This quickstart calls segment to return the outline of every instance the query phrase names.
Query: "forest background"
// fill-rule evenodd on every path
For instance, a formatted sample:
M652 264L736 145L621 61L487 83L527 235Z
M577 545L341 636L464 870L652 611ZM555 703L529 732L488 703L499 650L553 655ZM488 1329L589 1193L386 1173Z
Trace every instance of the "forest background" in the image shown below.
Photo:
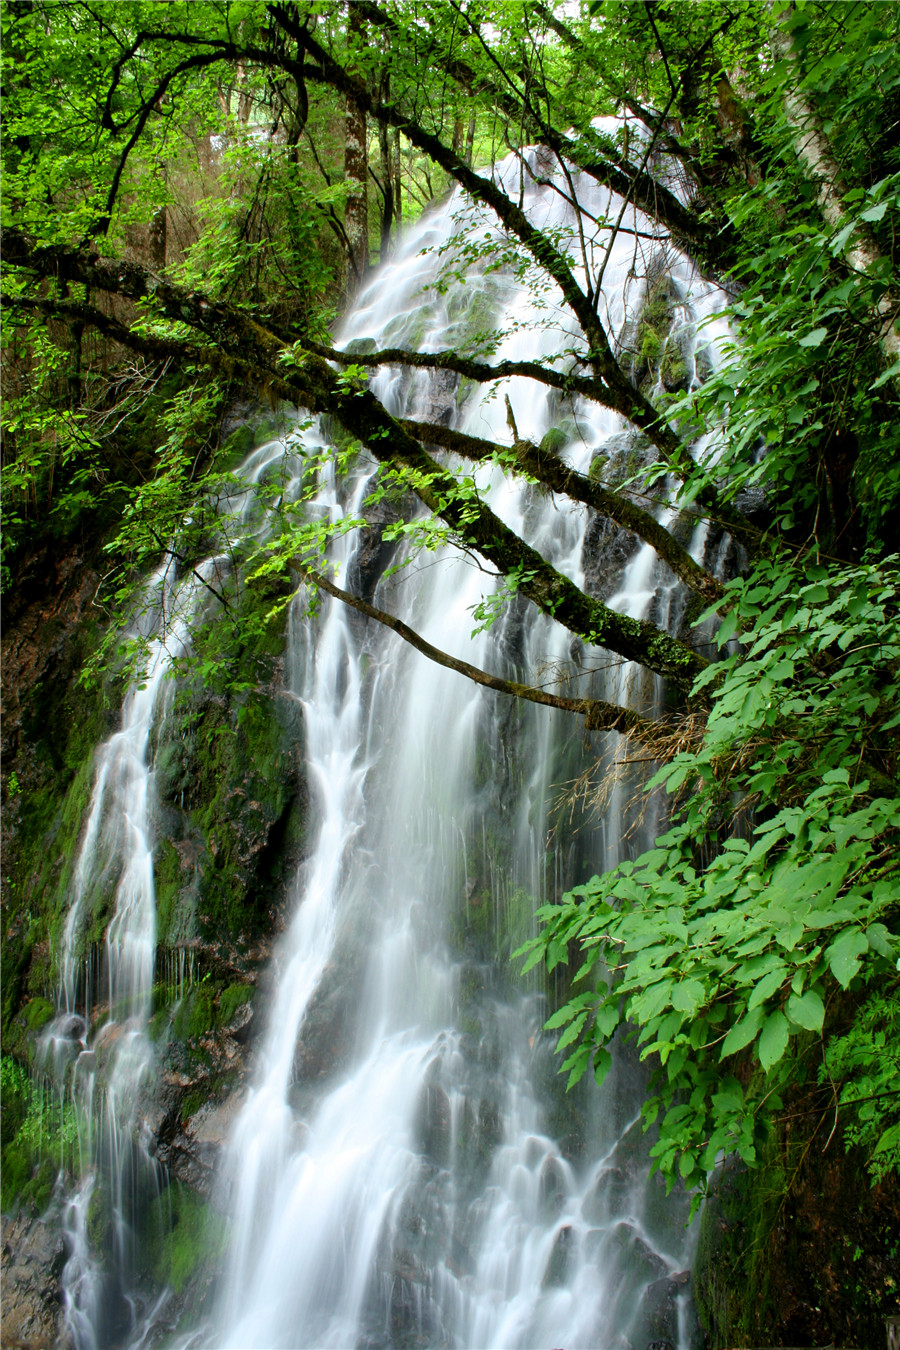
M758 1166L790 1124L792 1157L840 1140L876 1186L895 1190L900 1156L900 988L898 507L900 68L897 7L864 3L541 3L537 0L119 4L11 0L5 5L3 574L9 624L46 584L49 561L77 545L103 573L86 671L109 699L141 652L121 646L138 587L166 548L188 565L201 555L218 499L239 490L220 430L226 408L249 391L333 418L342 457L366 454L379 463L385 500L415 494L424 510L391 526L426 549L458 544L502 576L501 602L525 597L582 639L667 679L668 711L657 721L525 672L513 682L454 662L461 674L557 706L626 738L624 758L659 762L652 789L668 796L668 825L652 851L546 905L524 963L572 964L553 1018L570 1079L607 1068L609 1041L627 1021L655 1074L645 1117L658 1128L657 1165L702 1194L723 1154ZM568 314L572 344L558 361L533 357L497 364L498 330L451 332L442 352L333 350L331 322L412 220L457 184L493 214L503 237L459 236L444 261L445 290L465 285L465 268L510 270ZM585 506L648 542L691 592L698 633L717 620L714 650L618 615L573 585L489 510L471 468L486 460ZM397 422L367 389L367 374L385 364L425 366L484 384L513 373L614 410L646 439L649 460L625 483L575 474L553 439L533 444L510 406L508 443L477 441L440 424ZM4 1137L15 1141L29 1110L22 1017L52 983L54 899L31 884L35 853L56 818L75 763L40 759L17 721L3 777L6 807L3 1012L12 1106L4 1105ZM241 563L245 582L222 602L247 643L277 626L298 580L395 621L329 580L324 526L304 509L317 475L311 462L308 494L284 511L281 537ZM664 259L676 246L730 294L731 349L701 380L689 381L668 338L674 316ZM658 265L627 333L604 324L603 269L611 236L627 229ZM729 532L735 544L733 576L709 575L660 519L663 504ZM540 231L521 209L527 181L553 182L572 208L567 232ZM228 624L195 634L195 658L208 676L229 680ZM584 179L612 188L641 213L591 217L576 195ZM897 1295L886 1245L866 1297L884 1311ZM703 433L709 449L695 462L685 447ZM506 155L518 156L518 177L496 172ZM581 784L599 803L609 782Z

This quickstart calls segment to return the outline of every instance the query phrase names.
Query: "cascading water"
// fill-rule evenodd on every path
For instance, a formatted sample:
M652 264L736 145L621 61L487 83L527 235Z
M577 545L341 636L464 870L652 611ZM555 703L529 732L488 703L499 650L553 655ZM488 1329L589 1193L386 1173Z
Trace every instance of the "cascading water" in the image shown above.
M545 1001L504 967L498 944L527 935L535 900L577 880L577 865L610 866L623 848L618 825L546 849L550 788L583 753L608 754L610 737L573 747L580 734L559 713L517 709L427 662L331 602L316 627L304 621L298 600L289 632L296 690L306 715L309 770L318 790L319 836L312 857L296 880L296 914L277 957L276 990L256 1073L231 1136L220 1198L236 1233L214 1318L199 1340L214 1347L458 1346L479 1347L690 1345L683 1208L648 1185L638 1117L641 1078L624 1055L606 1092L580 1095L562 1142L553 1116L566 1117L540 1031ZM487 589L483 574L467 562L442 556L440 564L379 583L387 607L409 614L426 640L487 667L572 668L570 635L517 607L472 646L472 613ZM398 261L380 271L343 327L340 343L437 347L452 341L454 317L432 290L439 252L469 209L456 199L417 228ZM456 418L466 431L503 439L504 403L393 369L375 377L373 389L397 415ZM584 518L498 476L490 489L493 509L579 582ZM551 359L572 336L569 327L512 282L482 281L472 293L501 311L499 323L542 333L544 355ZM627 568L611 604L636 616L678 608L681 593L644 547ZM559 415L545 391L513 380L506 385L520 428L537 441ZM572 409L582 443L567 450L581 468L622 427L610 413ZM657 693L637 669L620 664L594 679L599 696L647 704ZM607 264L611 314L634 253L629 242ZM346 539L338 556L343 584L360 585L362 569ZM557 224L555 199L536 194L541 226ZM327 1065L311 1065L324 1026L331 1050ZM354 512L369 486L361 469L347 507ZM322 505L341 510L331 486ZM517 355L514 336L496 354Z
M91 803L74 874L73 896L64 931L60 1011L43 1039L44 1063L64 1096L71 1092L79 1127L79 1154L84 1178L78 1192L63 1205L63 1223L70 1250L62 1280L66 1320L77 1350L94 1350L122 1339L133 1328L135 1310L128 1291L134 1263L134 1217L160 1186L161 1174L150 1153L138 1111L139 1093L155 1071L153 1048L147 1034L156 956L156 919L152 850L152 774L150 743L152 727L163 716L174 687L166 678L171 661L187 649L189 622L194 618L203 584L216 569L214 559L178 586L170 560L147 583L136 633L147 641L146 670L125 696L121 728L97 752ZM89 1034L89 1019L98 992L93 954L81 962L75 960L87 911L86 898L92 887L115 892L102 961L107 980L108 1018ZM98 1186L106 1188L110 1223L111 1260L99 1264L87 1239L88 1215Z
M79 1189L62 1204L62 1224L69 1252L61 1280L65 1320L76 1350L99 1350L130 1338L139 1319L133 1291L136 1222L165 1179L156 1161L142 1111L142 1091L154 1082L155 1050L148 1035L156 960L156 910L153 871L153 781L152 736L170 710L175 686L169 675L173 663L189 651L191 629L229 569L228 556L212 557L183 576L169 557L145 585L132 635L144 643L143 671L125 696L120 729L97 750L90 805L73 874L72 895L63 934L59 1012L42 1038L40 1063L63 1099L72 1098L78 1125ZM273 456L283 457L283 446L276 442L254 452L243 467L247 490L237 495L231 510L245 533L251 532L254 507L252 487ZM90 946L80 959L92 892L114 895L101 961ZM109 1216L108 1251L100 1258L88 1238L90 1207L98 1200ZM90 1030L91 1011L104 1004L97 974L105 972L107 1016Z
M361 1347L644 1347L652 1341L690 1350L685 1206L650 1182L639 1120L642 1075L624 1050L601 1092L583 1087L566 1098L543 1025L548 1003L536 977L519 980L507 956L531 932L536 905L619 858L625 845L624 787L614 792L605 819L547 842L554 785L577 776L585 762L615 757L615 736L586 733L563 713L511 704L426 661L392 636L329 600L311 617L298 597L289 616L286 691L304 710L307 772L314 788L317 842L291 885L292 917L273 958L271 1001L251 1080L231 1131L214 1202L229 1219L230 1242L215 1307L190 1342L212 1348ZM121 872L108 946L112 1022L82 1053L85 1091L105 1035L123 1041L107 1074L109 1138L135 1132L122 1104L152 1061L146 1031L153 953L149 738L166 662L161 650L145 688L129 695L120 736L124 770L115 737L101 753L66 936L77 933L85 888L114 852ZM580 679L580 692L650 708L662 694L645 671L585 650L558 626L514 600L494 625L472 640L473 612L496 585L472 560L445 552L380 579L387 554L375 531L333 545L341 584L371 592L436 645L497 672ZM379 271L345 323L339 342L435 350L498 326L507 329L496 356L521 356L519 332L528 332L529 355L562 364L579 341L553 297L534 295L510 275L474 268L467 282L443 296L433 287L454 232L496 240L491 223L458 196L413 229L395 261ZM496 394L396 368L379 372L371 386L394 414L450 421L475 434L504 440L507 394L521 433L533 440L562 426L569 460L586 472L598 451L620 456L620 478L634 474L635 452L616 416L515 379ZM584 515L486 469L479 479L495 511L580 585L594 586ZM607 594L612 607L676 627L685 599L649 547L634 547ZM81 1214L71 1226L70 1321L79 1350L99 1343L91 1267L78 1246ZM603 281L611 332L628 324L637 228L615 239ZM682 359L695 362L694 326L723 302L709 286L689 298L690 266L668 259L672 286L680 287ZM363 459L349 482L323 482L318 506L332 515L365 513L374 475ZM531 185L523 197L540 228L565 227L567 209L557 193ZM616 198L581 185L594 216L617 215ZM276 444L254 453L244 470L255 477L282 452ZM63 1004L70 1019L76 1006L74 971L66 969ZM322 442L316 427L296 433L299 453ZM108 1171L121 1178L130 1170L114 1155ZM251 494L238 507L250 528Z

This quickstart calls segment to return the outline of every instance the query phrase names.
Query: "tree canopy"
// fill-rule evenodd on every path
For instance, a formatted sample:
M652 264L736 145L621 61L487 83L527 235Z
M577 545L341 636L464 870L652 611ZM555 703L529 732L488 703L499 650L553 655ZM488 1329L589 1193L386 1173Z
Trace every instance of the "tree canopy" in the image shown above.
M47 534L116 507L109 600L119 599L166 546L196 557L209 524L202 505L235 486L211 453L215 410L246 386L339 423L344 455L363 448L382 468L384 491L413 492L423 508L422 546L449 542L477 554L518 593L580 638L666 678L675 708L664 722L587 697L542 696L656 755L671 802L671 824L652 852L548 906L532 957L556 966L579 944L584 988L555 1016L572 1075L606 1066L606 1043L627 1018L657 1070L660 1166L697 1185L724 1149L750 1160L789 1074L820 1081L820 1116L844 1103L852 1134L871 1148L876 1174L900 1157L900 1119L887 1058L862 1029L898 1017L897 564L891 553L900 503L898 277L900 67L897 8L870 3L590 3L561 7L535 0L202 0L94 5L84 0L8 0L3 260L7 380L4 470L8 578ZM444 286L477 260L552 291L572 327L565 351L498 361L496 330L432 352L337 350L329 326L337 309L395 244L400 226L454 184L494 223L486 236L461 235L445 258ZM443 370L486 386L512 374L611 410L654 448L642 496L576 472L554 449L521 436L511 407L508 443L479 440L447 425L396 419L368 387L367 374L388 365ZM492 511L470 468L485 461L588 507L647 542L719 626L717 661L651 622L625 617L571 581ZM603 278L612 240L628 230L649 249L680 249L732 296L728 358L701 378L660 381L661 343L649 320L626 340L605 312ZM297 575L396 627L393 617L337 590L327 574L327 531L299 502L286 515L283 533L247 562L251 573ZM664 503L706 518L736 541L739 575L727 582L698 563L660 516ZM158 389L168 390L160 453L126 464L114 433ZM527 185L540 185L566 202L566 228L539 228L524 206ZM455 663L462 673L530 698L540 691ZM607 191L603 212L589 209L585 183ZM710 451L694 459L688 447L704 434Z

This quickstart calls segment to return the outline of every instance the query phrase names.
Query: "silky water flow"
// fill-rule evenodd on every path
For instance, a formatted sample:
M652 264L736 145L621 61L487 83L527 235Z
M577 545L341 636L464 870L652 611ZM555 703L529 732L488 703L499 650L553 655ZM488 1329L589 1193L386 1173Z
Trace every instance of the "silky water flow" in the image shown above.
M326 598L312 617L298 595L289 613L284 694L302 708L316 842L290 887L288 924L273 957L265 1022L212 1196L229 1239L213 1311L181 1344L219 1350L406 1347L643 1349L654 1342L688 1350L694 1343L685 1201L651 1179L639 1115L644 1077L630 1049L621 1046L602 1090L586 1083L567 1096L543 1023L550 993L536 972L522 979L509 953L533 933L535 907L649 841L653 824L628 818L637 782L626 769L598 821L552 817L553 796L591 761L614 762L618 739L553 710L515 704L429 662L387 631ZM116 1040L106 1077L104 1143L85 1146L102 1164L71 1202L65 1294L77 1350L103 1346L99 1265L88 1249L84 1218L96 1174L124 1192L116 1201L120 1301L128 1306L128 1209L161 1184L133 1111L137 1085L155 1070L147 1031L154 957L151 728L167 713L166 666L189 641L191 607L212 603L196 578L177 583L163 570L156 578L149 678L127 696L121 732L100 749L65 937L72 949L89 888L114 856L120 876L107 944L111 1022L88 1045L70 964L47 1055L77 1054L76 1085L88 1097L103 1036ZM652 710L663 692L653 676L579 642L515 597L474 640L475 611L497 584L475 560L441 549L383 577L389 553L369 532L349 532L332 545L339 584L371 594L439 647L491 670L534 681L580 675L578 691ZM495 327L506 329L497 358L530 355L559 364L579 340L557 301L478 263L444 295L435 284L457 232L500 244L490 220L458 194L409 231L396 258L373 277L342 327L337 344L438 350ZM614 414L515 379L495 391L396 367L375 374L371 386L393 414L450 422L473 434L505 440L507 394L520 432L536 442L554 426L564 431L567 457L584 472L601 450L620 477L633 470L639 444ZM617 576L597 579L588 513L484 468L477 477L495 511L580 585L601 586L613 608L677 628L686 596L649 547L628 541ZM715 356L715 322L702 348L696 331L725 301L669 249L670 287L679 298L671 334L690 377ZM635 233L616 239L603 279L610 332L625 333L648 286L636 273ZM321 483L319 510L357 517L376 481L364 451L352 476ZM560 195L531 185L524 202L541 229L567 226ZM323 443L320 425L300 421L285 445L292 465ZM286 451L278 442L254 451L244 470L252 483ZM617 203L594 185L581 185L594 216L617 213ZM236 508L246 529L263 529L250 488ZM183 617L159 638L159 611L177 595ZM150 1317L131 1329L131 1344L153 1339ZM695 555L709 547L703 526L692 531Z

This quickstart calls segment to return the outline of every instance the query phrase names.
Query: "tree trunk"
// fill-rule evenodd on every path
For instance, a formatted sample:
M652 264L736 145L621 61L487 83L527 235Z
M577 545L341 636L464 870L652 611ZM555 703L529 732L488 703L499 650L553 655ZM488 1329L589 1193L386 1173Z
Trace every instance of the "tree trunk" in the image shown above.
M346 111L345 178L349 188L345 206L344 223L348 241L348 290L352 291L360 284L368 267L368 198L367 185L368 165L366 115L352 95L348 93ZM357 8L350 6L347 32L357 45L361 43L364 24Z
M400 134L398 129L394 129L392 133L392 159L393 181L393 200L398 233L402 222L402 209L401 194L402 172Z
M476 128L476 119L473 113L469 120L466 142L465 159L466 166L471 169L473 161L475 132Z
M380 238L380 261L384 262L389 256L391 251L391 237L395 211L394 200L394 181L389 128L383 123L378 123L378 131L383 199ZM381 92L382 103L389 99L389 75L385 74L382 79Z
M151 266L154 271L161 271L165 268L167 255L167 212L165 206L160 206L152 216L148 226L148 243Z
M835 231L849 223L843 204L846 187L817 110L802 90L802 73L790 30L786 24L792 5L773 28L770 42L775 61L786 61L794 70L794 79L784 82L783 103L787 120L794 135L794 148L799 160L817 188L817 201L826 223ZM894 317L898 310L898 300L886 291L874 305L878 324L878 342L885 362L890 366L900 358L900 336L894 328ZM867 274L882 257L877 241L866 223L858 222L845 248L844 255L850 269Z

